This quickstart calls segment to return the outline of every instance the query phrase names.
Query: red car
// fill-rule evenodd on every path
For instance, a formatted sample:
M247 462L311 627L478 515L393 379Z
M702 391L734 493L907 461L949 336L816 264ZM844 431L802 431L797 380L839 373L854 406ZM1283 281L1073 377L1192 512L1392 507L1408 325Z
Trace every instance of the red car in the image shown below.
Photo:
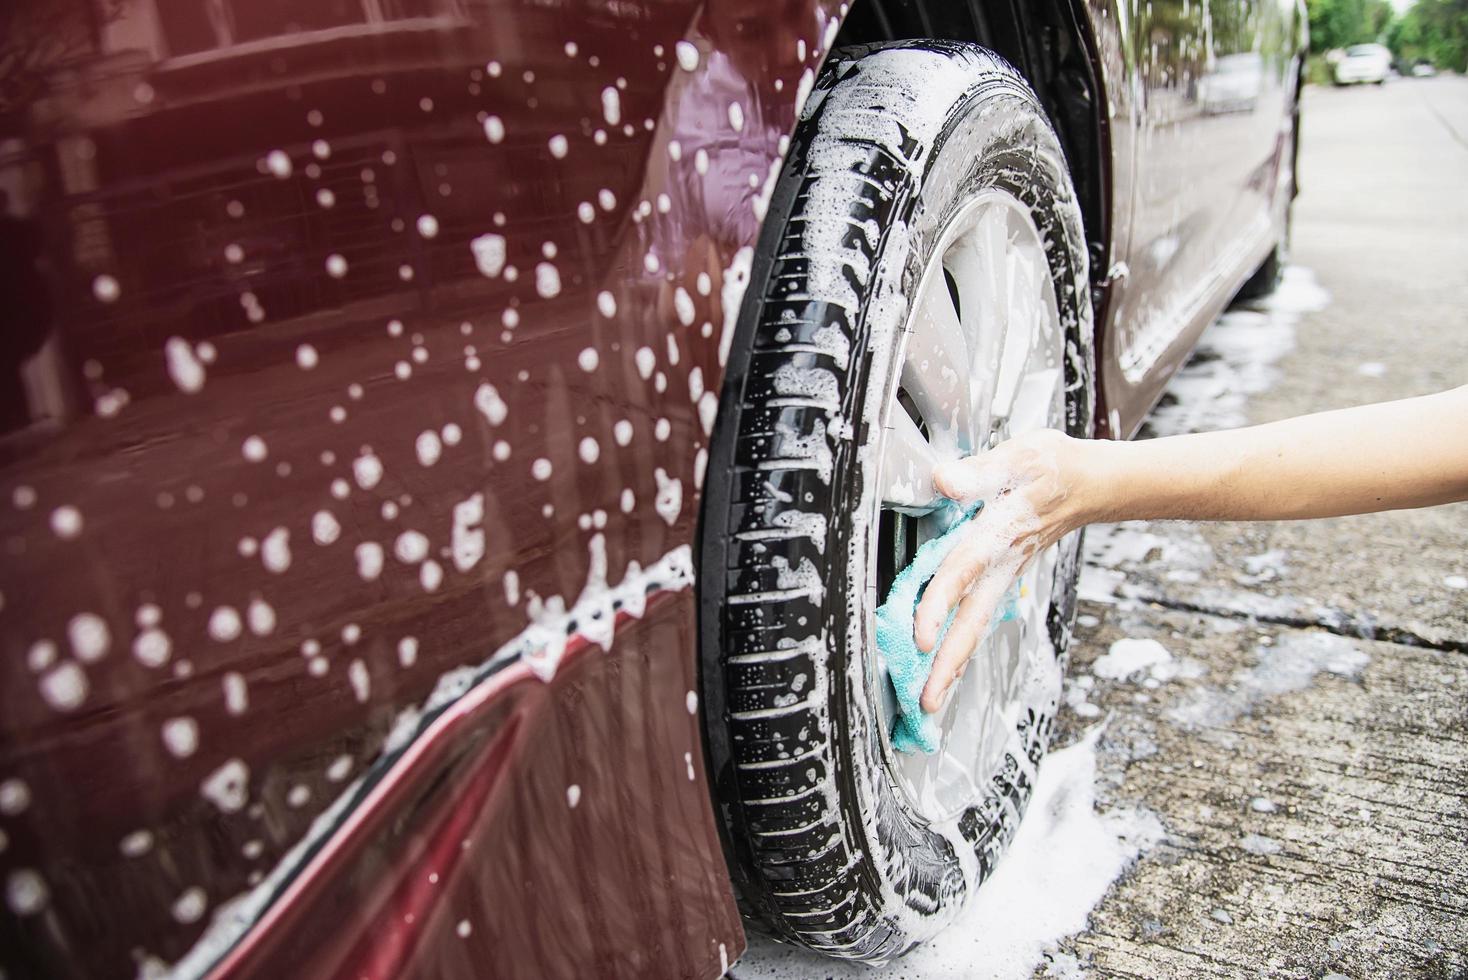
M1077 541L1064 541L1023 574L1016 613L987 642L943 714L937 754L894 750L895 698L871 634L875 606L918 545L946 527L927 475L932 465L1032 427L1125 438L1201 332L1239 289L1266 290L1277 277L1293 182L1303 12L1295 2L1129 3L735 0L16 0L0 10L0 350L0 641L0 966L6 977L717 977L742 951L747 920L831 955L883 962L940 930L991 870L1020 821L1054 718L1075 596ZM1247 62L1247 96L1218 102L1213 75Z

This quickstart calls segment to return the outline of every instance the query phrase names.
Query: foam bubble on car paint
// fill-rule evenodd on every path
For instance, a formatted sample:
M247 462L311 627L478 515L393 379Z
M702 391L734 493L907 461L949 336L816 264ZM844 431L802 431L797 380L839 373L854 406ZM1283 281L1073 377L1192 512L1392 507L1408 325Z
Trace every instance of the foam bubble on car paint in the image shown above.
M584 463L591 464L596 462L599 457L600 451L599 445L595 438L588 436L582 438L578 446L578 455Z
M481 525L484 518L484 496L482 492L477 492L454 505L451 535L451 551L454 567L460 572L467 572L483 558L486 545L486 533Z
M289 532L284 526L278 526L270 531L262 540L260 552L264 567L273 574L283 574L289 569L292 559L289 543Z
M419 642L415 636L405 636L400 639L397 645L397 654L400 665L405 669L413 667L416 662L419 651Z
M648 380L652 375L656 366L656 355L650 347L645 346L637 349L634 355L634 362L639 376L644 380Z
M553 471L553 467L551 461L543 456L533 461L531 468L531 474L534 479L543 482L549 479Z
M437 431L429 429L420 433L415 440L415 452L420 465L429 468L438 462L442 454L442 442Z
M244 676L238 672L230 671L225 674L221 682L225 700L226 709L229 714L237 716L244 714L248 707L248 687Z
M674 296L674 304L675 312L680 323L685 327L693 324L695 317L695 307L692 299L684 288L680 286L675 289Z
M366 666L362 659L358 658L351 661L348 668L348 679L358 703L366 703L370 696L371 680Z
M551 137L548 141L547 147L554 158L561 159L567 155L568 149L568 143L567 138L563 135L558 134Z
M228 814L237 812L243 808L248 798L248 788L249 770L247 765L239 758L231 758L210 773L201 784L201 795L224 813Z
M166 663L171 654L171 640L164 631L156 627L145 628L133 641L133 655L143 666L156 668Z
M369 450L364 449L353 461L352 468L354 477L359 487L364 490L369 490L377 486L383 475L384 470L383 465L379 457Z
M341 531L340 525L331 511L323 509L316 512L312 518L311 524L313 541L320 546L327 546L333 543L339 538Z
M508 407L492 384L486 382L479 384L474 396L474 406L481 413L491 426L498 426L506 419L508 412Z
M31 801L31 793L28 785L20 778L12 777L0 782L0 814L10 817L20 816L29 806Z
M251 633L257 636L263 636L268 635L274 631L277 621L276 613L271 605L263 599L257 597L251 599L247 607L246 620Z
M606 86L601 93L601 99L604 117L607 123L614 126L620 123L621 117L621 105L619 91L613 86Z
M40 913L49 902L49 889L41 875L33 869L25 868L10 870L6 878L6 901L9 908L15 915L24 917Z
M401 562L405 564L416 564L422 561L427 557L429 550L429 543L427 537L419 531L409 529L403 532L398 537L394 545L394 555Z
M291 176L293 169L291 158L283 150L275 149L268 152L264 159L264 170L279 179L285 179Z
M49 518L49 523L53 533L62 540L72 540L79 536L83 527L83 519L78 509L70 505L63 505L54 509Z
M146 829L139 829L126 835L119 841L118 850L125 857L134 858L142 856L149 852L153 846L154 838L152 832Z
M585 372L590 373L595 371L599 364L599 356L597 350L593 347L586 347L578 354L578 366Z
M43 674L38 685L42 697L53 709L65 712L77 709L85 700L89 692L89 682L85 673L79 665L71 661L64 661Z
M699 50L692 42L680 39L675 44L675 57L681 69L687 72L694 72L699 66L701 58Z
M674 525L681 513L682 505L682 483L680 479L670 477L663 468L659 467L653 471L657 484L657 491L654 503L656 513L670 526Z
M167 339L164 346L165 361L169 376L181 391L192 394L202 389L206 380L206 369L197 356L196 350L183 338L175 336Z
M191 717L184 716L165 720L161 728L161 739L168 752L176 758L186 758L194 754L198 747L199 735L197 722Z
M84 612L76 615L68 622L67 629L68 638L73 652L77 659L85 663L95 663L108 653L111 643L111 635L106 621L95 613Z
M489 278L499 277L506 268L506 242L504 236L494 233L485 233L471 240L470 245L477 269L483 275Z

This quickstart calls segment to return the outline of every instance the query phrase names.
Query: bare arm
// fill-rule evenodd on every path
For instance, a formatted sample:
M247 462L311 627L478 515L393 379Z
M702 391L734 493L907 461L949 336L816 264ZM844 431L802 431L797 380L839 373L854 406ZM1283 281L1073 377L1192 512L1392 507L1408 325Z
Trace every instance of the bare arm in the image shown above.
M1314 518L1427 506L1468 499L1468 385L1439 394L1300 417L1248 428L1135 442L1076 440L1055 431L1028 433L984 454L941 466L934 474L934 485L946 497L987 503L926 590L916 614L916 639L920 648L931 651L954 604L960 609L937 654L922 700L925 710L936 711L1022 563L1067 533L1092 522L1155 519L1224 520L1278 520Z

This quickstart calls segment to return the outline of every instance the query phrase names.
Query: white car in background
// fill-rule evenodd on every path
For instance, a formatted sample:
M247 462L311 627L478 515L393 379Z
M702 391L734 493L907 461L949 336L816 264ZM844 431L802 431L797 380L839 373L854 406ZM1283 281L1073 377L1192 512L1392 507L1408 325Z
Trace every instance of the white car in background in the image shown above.
M1391 69L1392 59L1391 53L1385 46L1378 44L1360 44L1350 46L1334 64L1334 81L1338 85L1373 83L1379 85L1384 84Z

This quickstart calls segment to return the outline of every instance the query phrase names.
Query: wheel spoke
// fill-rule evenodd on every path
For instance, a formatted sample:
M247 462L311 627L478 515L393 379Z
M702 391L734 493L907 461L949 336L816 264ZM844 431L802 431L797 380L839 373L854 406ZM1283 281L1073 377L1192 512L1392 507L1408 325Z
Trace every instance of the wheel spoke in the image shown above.
M991 424L992 383L998 372L1003 354L1013 286L1011 268L1007 260L1012 248L1006 207L991 207L981 215L973 230L957 243L946 260L958 286L961 314L970 344L970 440L975 448L985 448Z
M968 346L960 319L941 269L934 269L928 277L918 301L906 344L900 384L908 392L931 434L930 442L941 452L972 451L971 424L971 364Z
M938 500L930 478L939 459L917 425L899 404L890 407L890 418L886 428L881 464L882 484L880 495L883 508L911 514L922 514L932 509Z

